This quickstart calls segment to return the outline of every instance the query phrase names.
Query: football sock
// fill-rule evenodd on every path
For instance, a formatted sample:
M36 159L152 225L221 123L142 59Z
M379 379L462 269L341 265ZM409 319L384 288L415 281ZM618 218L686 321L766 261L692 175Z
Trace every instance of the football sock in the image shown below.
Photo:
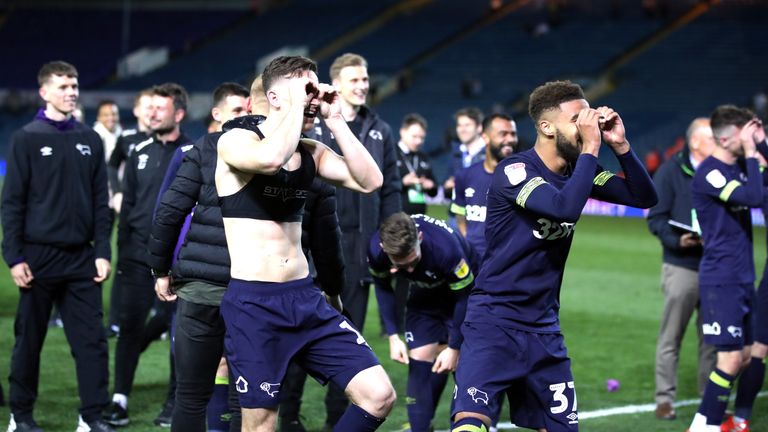
M698 412L707 417L707 425L721 425L724 414L728 401L734 377L716 368L711 374Z
M750 362L746 369L742 372L739 378L735 404L735 416L748 420L751 416L752 410L755 399L762 386L765 376L765 369L766 365L764 359L752 357Z
M126 395L118 393L114 393L116 394L113 394L112 401L116 403L122 407L123 409L127 409L127 404L128 400Z
M488 432L487 428L481 420L476 418L468 417L456 422L455 422L451 432Z
M229 382L228 377L217 377L212 395L207 407L207 418L208 430L212 432L229 431L230 417L230 412L228 400L228 386Z
M350 404L342 416L336 424L333 429L334 432L346 432L350 431L369 432L375 431L384 421L385 419L378 418L370 414L355 404Z
M433 405L433 413L439 403L442 394L446 386L448 379L448 374L444 374L430 373L430 383L432 395ZM434 364L430 364L430 372L432 365Z
M427 432L429 428L434 412L435 400L434 402L432 376L437 374L432 373L433 362L416 360L410 357L408 368L407 394L406 399L408 417L412 432Z

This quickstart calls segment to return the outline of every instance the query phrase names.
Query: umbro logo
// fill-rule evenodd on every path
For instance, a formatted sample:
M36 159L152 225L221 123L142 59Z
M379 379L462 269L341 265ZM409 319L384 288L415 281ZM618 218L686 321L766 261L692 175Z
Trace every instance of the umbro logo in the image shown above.
M47 146L40 148L41 155L45 157L46 156L51 156L53 153L52 148L48 146Z
M370 130L368 136L372 139L381 141L383 140L383 136L381 132L376 130Z
M473 197L475 193L475 189L471 188L467 188L466 190L465 188L465 195L467 198L471 198Z
M572 412L566 417L569 421L569 424L577 424L578 422L578 415L576 412Z

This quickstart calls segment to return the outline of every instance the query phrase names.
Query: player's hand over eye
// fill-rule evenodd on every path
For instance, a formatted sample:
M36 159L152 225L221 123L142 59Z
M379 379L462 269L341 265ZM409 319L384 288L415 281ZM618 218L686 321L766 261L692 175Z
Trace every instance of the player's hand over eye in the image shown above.
M611 108L604 106L596 108L601 117L598 120L598 124L602 132L602 138L612 149L617 154L625 154L629 149L629 145L626 139L626 131L622 120L618 113Z
M739 133L739 137L745 157L754 157L757 141L756 142L757 129L762 128L756 119L752 119L742 127Z
M576 124L582 144L582 153L588 153L597 156L598 154L601 141L601 135L598 122L600 115L598 111L590 108L585 108L580 111L576 120Z
M315 96L317 93L317 89L314 83L308 77L297 77L289 80L289 97L291 106L298 106L303 110Z
M328 84L322 83L318 85L319 92L317 97L320 101L320 113L322 117L326 119L331 118L341 118L341 106L339 94L334 87Z

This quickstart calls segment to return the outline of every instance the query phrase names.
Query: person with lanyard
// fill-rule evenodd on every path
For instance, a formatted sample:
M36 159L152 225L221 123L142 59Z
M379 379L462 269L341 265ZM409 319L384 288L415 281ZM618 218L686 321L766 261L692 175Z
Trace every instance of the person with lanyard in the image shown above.
M421 115L413 113L405 116L400 129L400 140L398 144L398 167L403 187L401 194L403 212L410 215L426 213L426 195L433 197L437 195L437 183L434 177L429 156L421 150L425 140L427 129L427 122Z

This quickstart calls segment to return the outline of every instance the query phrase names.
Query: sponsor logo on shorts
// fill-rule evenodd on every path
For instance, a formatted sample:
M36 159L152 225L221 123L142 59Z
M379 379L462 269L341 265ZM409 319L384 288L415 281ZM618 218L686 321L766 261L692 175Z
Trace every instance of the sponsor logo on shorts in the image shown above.
M480 390L475 387L471 387L466 391L472 398L475 403L479 403L481 402L488 406L489 398L486 392Z
M405 332L405 338L406 342L412 342L414 341L414 337L413 332Z
M74 147L84 156L88 155L89 157L91 154L91 150L90 146L79 143Z
M240 393L247 393L248 391L248 384L247 380L243 377L239 376L236 382L236 390Z
M717 336L721 334L721 327L719 323L715 322L711 324L705 323L703 325L703 334L706 335L713 335Z
M741 327L737 327L732 325L727 327L727 331L735 338L740 338L743 336L742 329Z
M272 383L262 382L259 386L261 390L265 391L269 396L274 398L277 393L279 393L279 391L280 383L270 384Z

